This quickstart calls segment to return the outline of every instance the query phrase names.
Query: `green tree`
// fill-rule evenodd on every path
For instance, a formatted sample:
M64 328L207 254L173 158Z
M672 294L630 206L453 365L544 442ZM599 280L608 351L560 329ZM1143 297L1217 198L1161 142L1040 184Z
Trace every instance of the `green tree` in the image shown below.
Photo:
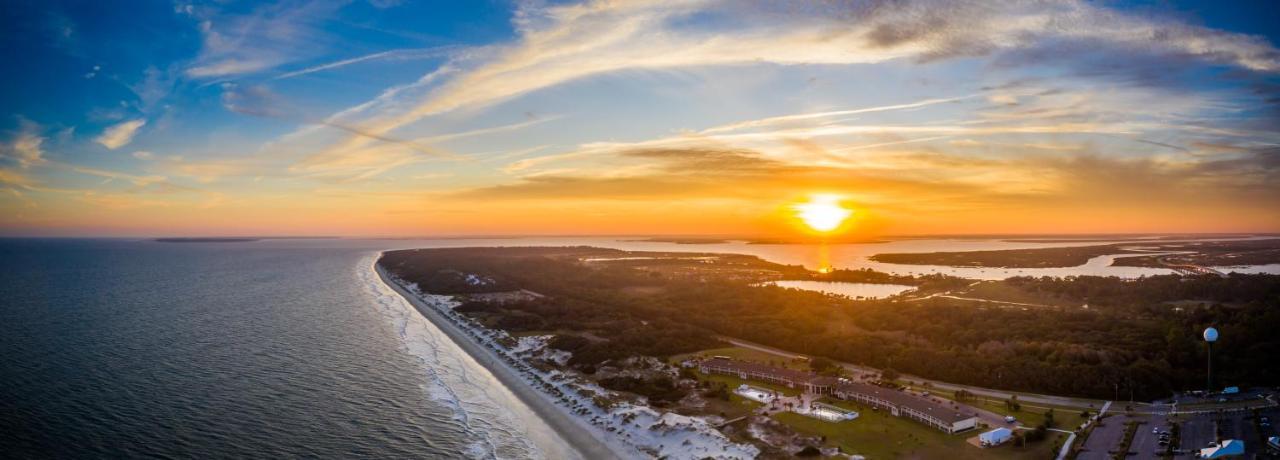
M891 368L885 368L881 373L881 378L882 380L891 382L896 380L901 377L901 374L897 371Z
M815 357L809 361L809 367L814 371L820 373L828 373L838 369L838 366L830 359L822 357Z

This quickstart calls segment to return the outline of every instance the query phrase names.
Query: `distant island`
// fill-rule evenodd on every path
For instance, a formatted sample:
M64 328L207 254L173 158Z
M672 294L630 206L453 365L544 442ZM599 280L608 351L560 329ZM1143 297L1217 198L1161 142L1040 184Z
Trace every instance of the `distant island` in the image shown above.
M635 239L622 241L629 242L652 242L663 243L686 244L694 245L697 244L724 244L733 241L729 239L700 237L652 237L654 238Z
M234 237L192 237L188 238L182 237L176 238L157 238L152 241L166 243L235 243L260 241L260 238Z
M873 255L870 259L877 262L898 264L1009 268L1045 268L1082 266L1091 258L1107 255L1126 255L1115 260L1114 265L1120 266L1163 268L1258 265L1280 263L1280 238L1272 239L1209 241L1160 241L1121 243L1104 245L1005 250L916 253L885 253Z
M271 237L169 237L155 238L151 240L155 242L170 243L233 243L252 242L264 240L299 240L322 239L334 239L338 237L326 236L275 236Z
M1280 236L1272 234L1097 234L1076 236L1064 235L1032 235L1020 237L1002 237L1003 241L1014 242L1041 243L1073 243L1096 242L1121 242L1168 241L1173 240L1242 239L1254 237L1275 236Z

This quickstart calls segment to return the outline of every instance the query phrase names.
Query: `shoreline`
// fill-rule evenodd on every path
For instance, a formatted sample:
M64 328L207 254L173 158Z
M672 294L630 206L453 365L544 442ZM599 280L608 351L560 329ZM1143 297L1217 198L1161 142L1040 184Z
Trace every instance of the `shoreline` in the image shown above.
M566 412L547 396L531 386L511 368L502 363L502 357L473 340L455 325L440 316L439 312L423 303L421 299L406 290L402 285L391 278L379 263L382 253L374 262L374 268L383 284L389 287L409 303L472 358L485 368L523 402L581 455L588 459L624 458L610 444L596 436L582 420Z

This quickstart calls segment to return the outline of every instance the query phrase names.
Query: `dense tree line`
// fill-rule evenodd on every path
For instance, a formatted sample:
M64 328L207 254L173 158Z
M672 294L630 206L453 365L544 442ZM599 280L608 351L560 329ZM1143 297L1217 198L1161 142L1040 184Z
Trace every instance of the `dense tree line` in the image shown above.
M1211 324L1223 332L1214 354L1218 383L1243 386L1280 384L1280 367L1273 363L1280 350L1280 276L1245 275L1193 277L1161 276L1130 280L1092 277L1013 279L1006 282L1021 289L1089 303L1091 308L997 308L942 298L921 302L859 301L729 279L660 276L634 261L616 264L580 263L580 257L626 257L627 252L586 248L487 248L458 250L402 251L388 253L381 262L396 274L436 293L478 292L473 285L446 280L440 273L478 274L494 281L486 290L527 288L546 297L502 304L465 303L460 310L509 331L545 331L558 333L551 346L573 352L572 364L586 368L607 360L639 355L661 356L715 347L717 334L746 339L785 349L957 383L1014 390L1106 398L1134 396L1139 399L1163 398L1173 391L1203 388L1205 355L1199 332ZM1187 299L1206 301L1207 305L1168 304ZM850 273L862 277L878 276L870 273Z
M1225 277L1213 275L1186 276L1174 275L1149 276L1138 280L1128 280L1114 277L1078 276L1060 278L1044 277L1015 277L1005 281L1010 284L1029 291L1049 294L1061 298L1084 303L1122 307L1145 307L1166 302L1184 300L1195 300L1222 303L1244 303L1280 298L1280 277L1272 275L1232 273Z

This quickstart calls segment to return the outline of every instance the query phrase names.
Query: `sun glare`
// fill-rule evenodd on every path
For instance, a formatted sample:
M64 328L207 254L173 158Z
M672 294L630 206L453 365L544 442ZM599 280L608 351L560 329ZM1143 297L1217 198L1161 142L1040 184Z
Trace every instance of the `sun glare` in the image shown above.
M809 202L796 204L793 207L798 218L813 230L824 233L833 231L840 227L854 212L839 203L839 197L834 195L823 195L811 195Z

